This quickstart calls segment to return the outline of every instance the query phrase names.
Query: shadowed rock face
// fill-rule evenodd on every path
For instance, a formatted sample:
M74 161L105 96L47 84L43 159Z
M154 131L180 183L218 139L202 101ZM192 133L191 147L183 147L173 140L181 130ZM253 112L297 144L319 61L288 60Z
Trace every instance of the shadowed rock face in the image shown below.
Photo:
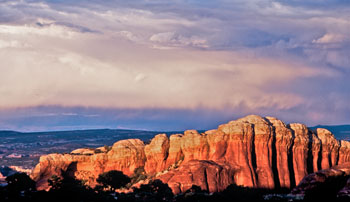
M293 187L299 183L305 176L313 172L346 162L350 162L350 143L346 141L337 141L331 133L324 129L319 129L315 132L309 130L305 125L296 123L287 125L274 117L263 117L251 115L246 117L220 125L217 129L199 133L194 130L187 131L183 134L175 134L168 137L164 134L156 135L148 145L137 139L122 140L115 143L110 151L103 151L102 153L85 155L75 151L75 154L52 154L41 157L39 163L33 171L32 178L38 182L39 189L47 188L47 179L54 174L59 176L64 172L68 172L80 179L87 180L92 187L96 184L95 180L100 173L112 170L121 170L124 174L131 175L136 167L144 167L147 174L161 180L169 185L176 194L185 191L193 185L197 185L212 192L223 190L230 184L234 183L241 186L268 188Z
M327 169L321 170L311 174L305 176L298 186L293 189L291 193L295 195L299 195L304 196L307 194L319 194L317 195L324 194L337 194L338 197L346 196L350 196L350 162L349 162Z

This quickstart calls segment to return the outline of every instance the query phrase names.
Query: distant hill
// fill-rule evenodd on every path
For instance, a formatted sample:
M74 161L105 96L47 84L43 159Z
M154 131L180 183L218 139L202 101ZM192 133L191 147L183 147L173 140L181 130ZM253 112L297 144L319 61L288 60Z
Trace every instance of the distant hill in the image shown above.
M332 132L338 140L345 140L350 141L350 125L316 125L318 126L310 127L310 129L323 128L324 128Z

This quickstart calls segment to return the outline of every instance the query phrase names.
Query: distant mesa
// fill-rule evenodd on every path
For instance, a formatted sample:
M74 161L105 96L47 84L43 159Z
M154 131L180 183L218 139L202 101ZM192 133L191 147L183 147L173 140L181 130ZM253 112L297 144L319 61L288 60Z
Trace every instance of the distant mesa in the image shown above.
M53 175L61 176L62 172L67 172L79 179L85 180L93 188L96 184L96 179L100 173L112 170L120 170L125 174L131 176L136 168L144 168L145 172L150 179L159 179L163 182L168 184L174 193L181 193L196 185L211 192L223 191L230 183L247 187L266 188L292 188L299 184L306 175L350 161L350 143L346 141L338 141L331 132L325 129L318 129L312 130L300 123L286 124L275 117L260 117L255 114L220 125L217 129L200 133L195 130L189 130L181 134L174 134L169 137L164 134L156 135L148 145L138 139L129 139L116 142L111 148L81 149L75 150L70 154L52 154L41 156L40 161L33 171L32 177L37 183L39 189L48 189L47 180Z

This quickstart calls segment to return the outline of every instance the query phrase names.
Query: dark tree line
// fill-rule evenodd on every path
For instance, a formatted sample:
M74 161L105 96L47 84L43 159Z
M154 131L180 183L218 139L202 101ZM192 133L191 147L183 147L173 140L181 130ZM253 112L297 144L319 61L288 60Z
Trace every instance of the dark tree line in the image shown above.
M287 196L288 190L283 191L278 194L275 190L242 187L234 185L231 185L221 192L215 193L209 193L199 187L194 185L183 194L174 195L168 185L159 180L152 180L147 184L142 184L139 188L133 187L131 193L117 193L115 190L123 187L130 188L132 184L147 178L142 167L135 170L134 174L130 178L119 171L111 171L100 174L97 181L100 184L93 188L86 186L84 182L65 174L61 177L53 176L47 181L50 187L49 191L37 191L34 181L27 175L23 173L17 173L6 178L8 184L4 187L0 187L0 202L5 202L10 201L19 202L23 201L34 202L57 202L55 201L66 202L72 201L79 202L106 202L115 201L126 202L130 201L141 202L159 202L163 201L182 202L204 202L215 201L213 202L230 201L291 201L291 199L283 196ZM313 201L316 199L327 199L327 201L349 201L349 198L345 199L338 199L329 189L323 188L307 194L304 201Z

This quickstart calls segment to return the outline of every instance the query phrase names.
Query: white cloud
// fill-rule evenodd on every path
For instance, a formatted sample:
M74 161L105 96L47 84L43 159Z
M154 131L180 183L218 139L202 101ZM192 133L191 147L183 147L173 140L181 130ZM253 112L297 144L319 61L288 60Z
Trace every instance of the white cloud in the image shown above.
M322 44L333 43L339 43L343 42L347 39L346 36L339 34L328 33L319 38L312 41L314 43ZM350 37L349 35L348 37Z
M67 116L78 116L78 114L76 113L63 113L60 115Z
M123 30L125 31L120 31L116 32L116 35L120 36L126 39L131 41L138 42L142 40L142 39L131 32L129 31L127 31Z
M3 48L22 48L29 47L29 45L24 43L22 43L16 40L12 40L8 41L4 40L0 40L0 49Z
M139 82L145 79L147 76L141 73L140 73L136 75L135 80L137 82Z
M21 26L15 25L0 25L0 34L7 35L20 35L24 36L33 35L56 37L61 38L68 38L68 39L72 38L76 36L76 32L73 31L67 28L68 27L59 26L52 24L49 25L44 27L36 27L32 25L26 25L28 24L24 25L19 25Z

